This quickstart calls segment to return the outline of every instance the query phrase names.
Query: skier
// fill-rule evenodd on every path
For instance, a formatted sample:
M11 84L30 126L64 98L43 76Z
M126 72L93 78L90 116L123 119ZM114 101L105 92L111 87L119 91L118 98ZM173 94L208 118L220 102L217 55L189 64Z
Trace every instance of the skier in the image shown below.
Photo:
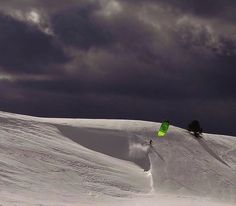
M152 142L154 141L150 140L149 143L152 148Z

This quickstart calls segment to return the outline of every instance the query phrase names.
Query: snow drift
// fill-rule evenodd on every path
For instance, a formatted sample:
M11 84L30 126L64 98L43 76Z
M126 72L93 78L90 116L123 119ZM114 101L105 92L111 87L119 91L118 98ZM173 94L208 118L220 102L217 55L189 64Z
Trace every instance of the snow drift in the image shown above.
M0 112L0 204L5 205L111 205L158 205L234 205L236 201L236 137L207 134L204 134L202 139L197 139L183 129L171 126L167 135L163 138L158 139L154 137L154 132L161 124L151 122L124 120L98 120L76 119L61 119L39 118ZM148 143L151 138L153 142L153 147L149 147Z

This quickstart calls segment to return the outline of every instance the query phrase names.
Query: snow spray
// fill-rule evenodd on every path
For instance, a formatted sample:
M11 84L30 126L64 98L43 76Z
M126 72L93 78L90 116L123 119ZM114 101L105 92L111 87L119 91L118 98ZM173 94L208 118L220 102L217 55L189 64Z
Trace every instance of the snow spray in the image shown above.
M150 146L148 145L144 145L140 143L133 143L135 142L129 144L129 155L131 158L138 159L143 158L149 151Z

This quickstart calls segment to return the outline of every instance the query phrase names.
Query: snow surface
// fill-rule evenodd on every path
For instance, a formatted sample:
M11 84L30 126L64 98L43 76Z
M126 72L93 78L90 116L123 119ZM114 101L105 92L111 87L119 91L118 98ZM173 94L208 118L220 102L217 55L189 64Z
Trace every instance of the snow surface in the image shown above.
M236 204L236 138L228 136L204 134L202 139L197 139L183 129L171 126L165 138L155 138L155 131L160 127L159 123L129 120L105 120L40 118L0 112L0 205L105 205L156 205L160 206L179 205L210 205L215 206ZM153 142L153 148L148 143L151 138Z

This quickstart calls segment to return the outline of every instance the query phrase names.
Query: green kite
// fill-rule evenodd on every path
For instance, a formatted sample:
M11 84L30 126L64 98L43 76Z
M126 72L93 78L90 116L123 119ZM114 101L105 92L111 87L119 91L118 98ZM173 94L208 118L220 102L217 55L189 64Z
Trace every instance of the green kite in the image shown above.
M169 121L165 121L163 122L162 123L159 130L157 132L157 136L160 137L166 136L164 135L167 133L169 126Z

